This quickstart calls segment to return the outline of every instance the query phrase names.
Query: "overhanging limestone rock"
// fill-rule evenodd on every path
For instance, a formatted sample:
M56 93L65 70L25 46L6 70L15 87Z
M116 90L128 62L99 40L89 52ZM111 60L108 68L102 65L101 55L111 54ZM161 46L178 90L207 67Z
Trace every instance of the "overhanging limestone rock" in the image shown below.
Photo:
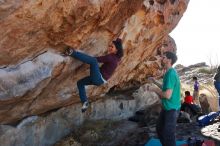
M163 46L169 46L170 51L176 51L175 43L168 35L176 26L187 8L188 0L177 0L173 1L167 0L162 2L154 0L124 0L114 1L104 0L100 1L94 0L67 0L63 1L55 0L41 0L35 1L13 0L6 0L0 2L0 21L0 84L0 124L14 123L30 115L37 115L55 109L79 102L76 86L76 81L88 74L88 66L74 59L61 57L60 53L63 49L63 44L67 44L78 48L91 55L103 55L106 51L109 42L118 37L122 37L125 54L121 62L116 71L107 84L99 87L90 87L88 90L88 96L93 100L100 95L107 92L111 87L125 87L129 84L135 81L141 81L148 75L155 76L160 69L160 59L159 55L165 51Z

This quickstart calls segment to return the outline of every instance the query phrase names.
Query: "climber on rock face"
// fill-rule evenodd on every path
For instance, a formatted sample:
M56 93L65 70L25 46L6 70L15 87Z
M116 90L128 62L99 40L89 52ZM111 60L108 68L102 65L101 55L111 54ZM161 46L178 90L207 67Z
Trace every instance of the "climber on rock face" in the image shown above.
M94 85L99 86L107 82L107 81L112 75L119 63L123 55L123 50L122 43L121 39L118 38L110 44L108 48L108 54L103 56L95 57L90 56L81 52L76 50L76 49L70 47L66 47L65 51L65 55L67 55L79 60L90 65L90 75L81 79L77 82L77 86L79 91L79 95L82 103L83 104L82 108L82 112L86 111L89 105L89 103L88 99L86 95L85 86L88 85ZM98 63L102 63L102 64L100 68Z

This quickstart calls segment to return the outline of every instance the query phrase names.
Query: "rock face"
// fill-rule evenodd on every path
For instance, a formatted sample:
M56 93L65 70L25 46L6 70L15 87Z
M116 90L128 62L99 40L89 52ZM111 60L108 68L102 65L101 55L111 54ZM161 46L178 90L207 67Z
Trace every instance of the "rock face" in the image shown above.
M140 89L128 98L128 97L121 94L113 96L109 96L105 99L101 99L95 102L91 103L90 107L85 114L81 113L81 104L75 104L58 110L41 116L35 116L29 117L23 120L18 125L14 126L4 125L0 125L0 145L3 146L47 146L52 145L73 131L77 131L78 125L85 125L84 122L93 120L95 121L103 119L107 121L116 121L120 120L125 119L133 115L135 111L148 107L150 107L155 103L151 101L157 101L160 99L152 93L143 93L143 89L141 87ZM120 126L119 130L112 135L111 129L109 134L104 136L105 137L112 136L116 137L120 142L119 136L116 134L121 131ZM131 130L126 123L123 127L129 131ZM95 123L91 124L95 127L100 125ZM86 137L87 133L83 133ZM135 127L130 127L134 130ZM96 141L96 139L91 138ZM112 141L115 142L115 139ZM86 138L85 139L90 140Z
M100 95L107 92L114 87L123 87L130 84L135 81L140 81L148 75L155 76L160 68L160 54L167 50L176 51L175 43L168 35L175 27L179 21L187 7L189 0L110 0L104 0L100 1L96 0L67 0L63 1L57 0L39 0L35 1L15 0L0 0L0 89L0 124L14 123L30 115L37 115L72 104L78 103L79 99L76 86L76 81L89 73L88 66L74 59L67 57L63 57L59 54L63 49L63 44L67 44L77 48L91 55L103 55L106 51L109 42L118 37L122 38L125 54L117 70L107 84L102 86L89 88L87 92L90 98L95 100Z

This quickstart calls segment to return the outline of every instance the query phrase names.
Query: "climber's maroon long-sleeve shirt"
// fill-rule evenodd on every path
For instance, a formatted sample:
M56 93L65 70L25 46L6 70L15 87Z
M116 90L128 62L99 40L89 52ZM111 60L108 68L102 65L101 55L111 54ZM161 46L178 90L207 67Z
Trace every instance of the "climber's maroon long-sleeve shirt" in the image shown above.
M120 58L115 55L117 54L112 54L114 53L110 54L104 56L96 57L97 61L101 63L103 63L100 68L100 71L104 79L107 80L111 77L114 71L118 65L118 64L120 60Z

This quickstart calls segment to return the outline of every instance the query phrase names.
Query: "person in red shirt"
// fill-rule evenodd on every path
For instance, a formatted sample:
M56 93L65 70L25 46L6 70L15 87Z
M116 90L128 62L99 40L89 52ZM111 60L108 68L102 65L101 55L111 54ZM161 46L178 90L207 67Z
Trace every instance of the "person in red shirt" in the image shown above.
M189 104L193 104L193 97L191 96L189 91L185 91L185 94L184 103Z
M193 99L193 95L192 97L189 91L185 91L185 95L184 102L181 106L181 109L180 110L188 113L192 116L193 115L195 115L201 112L201 108L195 104L194 105Z

